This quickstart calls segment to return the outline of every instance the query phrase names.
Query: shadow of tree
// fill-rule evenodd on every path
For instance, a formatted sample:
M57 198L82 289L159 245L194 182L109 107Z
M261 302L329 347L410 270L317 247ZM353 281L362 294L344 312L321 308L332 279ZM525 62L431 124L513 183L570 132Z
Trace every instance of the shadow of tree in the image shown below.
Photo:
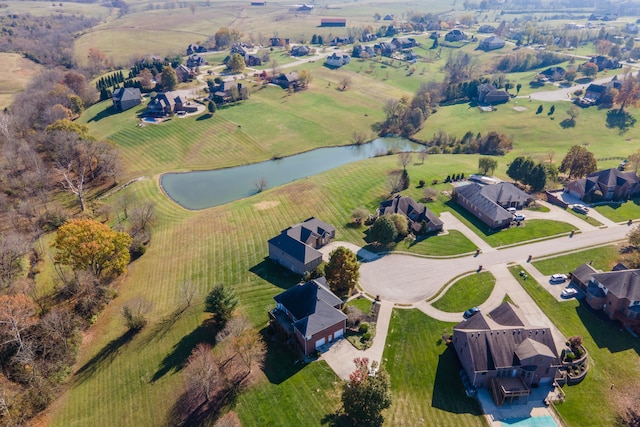
M321 425L327 425L330 427L345 427L353 425L348 418L344 414L336 413L331 413L325 415L321 420Z
M160 320L151 330L144 338L140 345L146 345L155 340L156 341L161 339L168 333L171 328L183 314L187 309L187 307L179 307L171 313Z
M157 381L170 371L180 371L184 366L186 361L197 344L202 343L208 343L215 346L215 336L218 331L214 323L209 318L189 334L185 336L174 346L172 350L162 361L159 368L153 376L151 382Z
M118 114L118 113L113 107L109 106L100 112L90 119L88 121L89 123L93 122L97 122L101 120L116 114Z
M461 368L458 358L452 346L447 346L445 350L439 357L434 384L434 389L432 395L432 406L445 411L458 414L467 413L478 415L482 413L477 400L467 397L461 379L460 381L459 372Z
M563 129L574 128L576 124L575 121L570 118L567 118L560 122L560 125Z
M82 382L92 376L95 372L111 363L118 353L121 348L132 340L139 330L128 330L119 337L111 341L94 356L81 367L74 375L74 381Z
M609 110L607 113L606 124L607 128L613 129L616 128L619 130L619 134L621 135L627 132L630 128L635 126L636 120L632 115L625 111L613 110Z
M266 281L275 285L283 289L287 289L300 282L301 276L290 271L267 258L264 259L264 260L250 268L249 271Z
M199 116L195 119L196 121L200 121L212 118L213 116L213 114L211 113L207 113Z

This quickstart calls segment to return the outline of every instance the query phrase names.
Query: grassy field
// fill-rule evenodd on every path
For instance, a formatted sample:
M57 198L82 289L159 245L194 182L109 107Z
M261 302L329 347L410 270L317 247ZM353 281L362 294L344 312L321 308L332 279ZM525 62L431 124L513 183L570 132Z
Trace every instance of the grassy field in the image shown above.
M476 246L458 230L449 230L446 234L434 236L419 236L416 240L410 241L404 240L395 245L394 250L399 251L406 251L422 255L448 256L453 255L457 255L471 252L475 250Z
M384 366L390 374L393 403L392 407L385 411L385 425L394 426L426 425L439 427L476 426L485 426L486 424L476 400L467 397L458 374L460 367L455 350L443 343L441 336L446 330L450 333L454 324L434 320L417 310L409 310L395 309L393 313L383 359Z
M571 272L580 265L593 261L592 266L596 269L604 271L610 271L612 267L616 264L619 256L620 245L610 245L581 251L533 262L533 264L542 274L547 275L558 273L566 273Z
M637 396L639 391L640 371L639 366L640 342L620 327L619 323L609 320L603 313L592 310L583 301L575 300L559 302L534 280L523 280L518 274L522 267L516 265L510 268L511 272L543 311L566 337L580 335L590 355L590 369L588 375L578 386L565 386L566 401L556 407L567 425L574 426L586 425L601 426L617 425L615 417L620 408L619 401L624 401L625 395ZM593 410L593 396L598 396L599 403L597 412Z
M606 217L615 222L624 222L630 219L636 219L640 218L640 199L632 199L622 204L614 203L594 207L594 209Z
M20 54L0 52L0 60L3 64L5 71L0 76L0 109L4 109L10 106L16 94L22 91L33 78L41 73L44 68L40 65L33 62L25 58Z
M462 312L466 310L470 307L478 306L487 300L494 288L496 279L490 272L482 272L477 274L473 274L462 278L447 290L445 294L432 303L433 307L446 312Z
M366 314L367 312L368 314L371 309L373 301L363 297L359 297L357 298L352 299L345 304L345 306L351 306L355 307L361 311Z

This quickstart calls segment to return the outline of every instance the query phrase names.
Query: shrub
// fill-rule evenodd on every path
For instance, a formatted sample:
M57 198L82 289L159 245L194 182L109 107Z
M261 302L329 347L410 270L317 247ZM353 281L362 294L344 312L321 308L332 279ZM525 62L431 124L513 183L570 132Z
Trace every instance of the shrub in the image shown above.
M363 334L368 332L369 326L367 323L362 323L359 328L359 333Z
M371 333L369 332L367 332L362 334L362 340L365 341L369 341L371 338Z
M426 183L425 184L425 180L421 179L420 181L419 179L419 186L417 187L421 188L424 187Z

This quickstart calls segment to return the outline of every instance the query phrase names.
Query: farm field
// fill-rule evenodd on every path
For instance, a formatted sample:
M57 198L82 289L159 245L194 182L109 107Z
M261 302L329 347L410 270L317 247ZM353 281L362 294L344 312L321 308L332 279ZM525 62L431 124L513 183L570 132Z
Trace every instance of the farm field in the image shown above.
M616 425L616 412L622 408L620 403L626 401L625 396L637 396L640 373L638 369L638 357L640 353L640 343L616 323L608 319L603 313L592 310L584 301L575 299L559 302L534 280L524 280L517 274L522 268L517 265L509 268L511 272L542 310L566 337L580 335L590 356L590 370L586 377L578 386L565 386L566 401L556 407L566 424L571 426L588 425ZM598 411L592 411L591 397L598 395L602 403Z
M0 60L3 64L6 71L0 75L0 110L10 106L14 99L15 95L22 91L34 77L38 75L43 70L42 66L31 61L19 54L11 53L4 53L0 52Z

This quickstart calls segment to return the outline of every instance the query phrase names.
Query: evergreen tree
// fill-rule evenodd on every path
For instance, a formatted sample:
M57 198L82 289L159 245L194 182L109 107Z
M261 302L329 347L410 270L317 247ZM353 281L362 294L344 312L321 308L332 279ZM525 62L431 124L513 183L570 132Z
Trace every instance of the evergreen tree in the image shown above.
M359 264L355 253L348 249L341 246L330 253L330 258L324 270L327 283L332 291L341 298L348 297L358 283L359 275Z

